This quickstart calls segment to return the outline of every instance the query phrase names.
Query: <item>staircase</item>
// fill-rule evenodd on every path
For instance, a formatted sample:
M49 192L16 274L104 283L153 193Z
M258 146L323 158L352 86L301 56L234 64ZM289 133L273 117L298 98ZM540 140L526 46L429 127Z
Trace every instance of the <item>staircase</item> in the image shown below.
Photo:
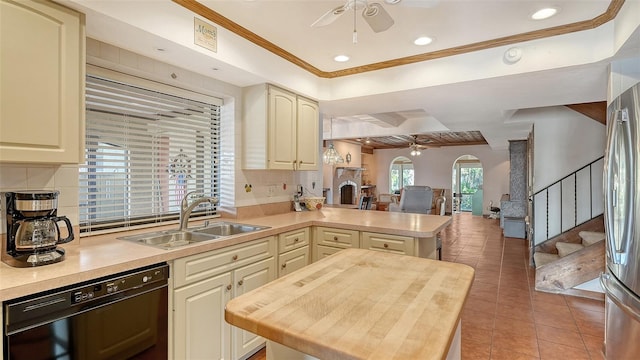
M602 293L596 280L605 269L604 216L604 205L602 179L604 160L602 156L533 195L534 220L531 263L536 267L535 289L539 291L595 298L601 298Z
M555 252L551 251L547 252L536 251L534 255L534 261L536 265L535 290L539 291L589 297L600 297L594 293L589 295L587 291L573 288L579 285L597 278L605 270L605 232L587 231L578 231L577 242L559 241L555 242ZM550 245L546 243L546 250L549 250Z

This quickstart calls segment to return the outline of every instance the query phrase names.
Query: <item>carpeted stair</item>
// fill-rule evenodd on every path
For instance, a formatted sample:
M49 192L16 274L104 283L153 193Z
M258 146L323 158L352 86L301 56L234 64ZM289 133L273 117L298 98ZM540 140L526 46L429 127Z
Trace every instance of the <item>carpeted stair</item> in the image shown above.
M553 262L574 252L582 250L586 247L597 243L605 239L605 234L600 232L584 231L580 231L579 236L581 239L581 243L557 242L555 245L557 250L557 254L551 253L536 252L534 255L534 260L537 269L549 263Z
M533 255L536 268L536 290L557 293L569 293L573 287L598 277L600 273L604 271L604 244L605 234L601 232L585 231L580 231L578 235L580 239L580 243L557 241L555 247L557 253L547 252L537 252Z

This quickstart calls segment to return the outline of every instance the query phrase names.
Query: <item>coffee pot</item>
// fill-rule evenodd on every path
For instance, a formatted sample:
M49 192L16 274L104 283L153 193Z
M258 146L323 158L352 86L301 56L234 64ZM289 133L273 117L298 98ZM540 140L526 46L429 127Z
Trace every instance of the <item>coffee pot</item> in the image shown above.
M54 247L58 244L66 243L74 239L72 232L65 238L61 238L60 233L60 229L57 223L64 220L68 229L72 229L71 224L68 218L64 216L58 217L48 217L32 219L27 219L18 221L18 226L15 238L15 247L17 251L26 251L46 249Z
M64 260L65 251L56 245L70 242L74 239L73 230L70 220L65 216L57 216L57 201L58 191L20 191L5 193L7 214L7 237L5 249L2 254L4 262L16 267L39 266ZM62 237L59 225L62 221L65 225L68 233L67 237Z

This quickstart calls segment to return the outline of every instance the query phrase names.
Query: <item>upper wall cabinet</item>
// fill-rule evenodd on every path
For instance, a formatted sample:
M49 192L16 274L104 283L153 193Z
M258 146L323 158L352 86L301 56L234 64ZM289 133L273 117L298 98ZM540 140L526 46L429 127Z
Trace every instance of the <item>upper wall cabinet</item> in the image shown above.
M0 52L2 59L0 66L0 162L53 163L77 163L82 161L84 142L85 24L84 15L50 1L17 0L0 0Z
M244 127L243 131L244 155L243 168L248 169L312 170L318 170L319 142L319 116L318 103L271 85L262 84L246 88L244 92Z

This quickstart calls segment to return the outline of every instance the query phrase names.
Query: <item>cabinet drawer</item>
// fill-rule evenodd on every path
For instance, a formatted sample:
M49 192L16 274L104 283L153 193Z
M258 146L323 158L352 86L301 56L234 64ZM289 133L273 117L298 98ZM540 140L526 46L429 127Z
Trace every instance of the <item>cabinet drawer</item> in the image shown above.
M362 248L364 249L377 250L414 256L415 254L415 240L413 237L385 234L366 232L362 232L361 236L362 238Z
M278 276L280 277L302 268L309 264L309 247L304 247L302 248L298 248L280 255L279 254L279 259Z
M341 229L321 227L316 228L315 244L343 248L359 248L359 232L354 230Z
M328 246L318 245L314 247L313 260L313 262L315 262L340 251L344 249L342 248Z
M176 288L182 286L210 277L216 274L236 268L271 256L275 256L276 250L276 241L274 236L269 237L208 252L174 260L174 285Z
M278 249L280 255L288 251L309 245L310 233L310 227L295 230L284 233L278 235L279 248Z

